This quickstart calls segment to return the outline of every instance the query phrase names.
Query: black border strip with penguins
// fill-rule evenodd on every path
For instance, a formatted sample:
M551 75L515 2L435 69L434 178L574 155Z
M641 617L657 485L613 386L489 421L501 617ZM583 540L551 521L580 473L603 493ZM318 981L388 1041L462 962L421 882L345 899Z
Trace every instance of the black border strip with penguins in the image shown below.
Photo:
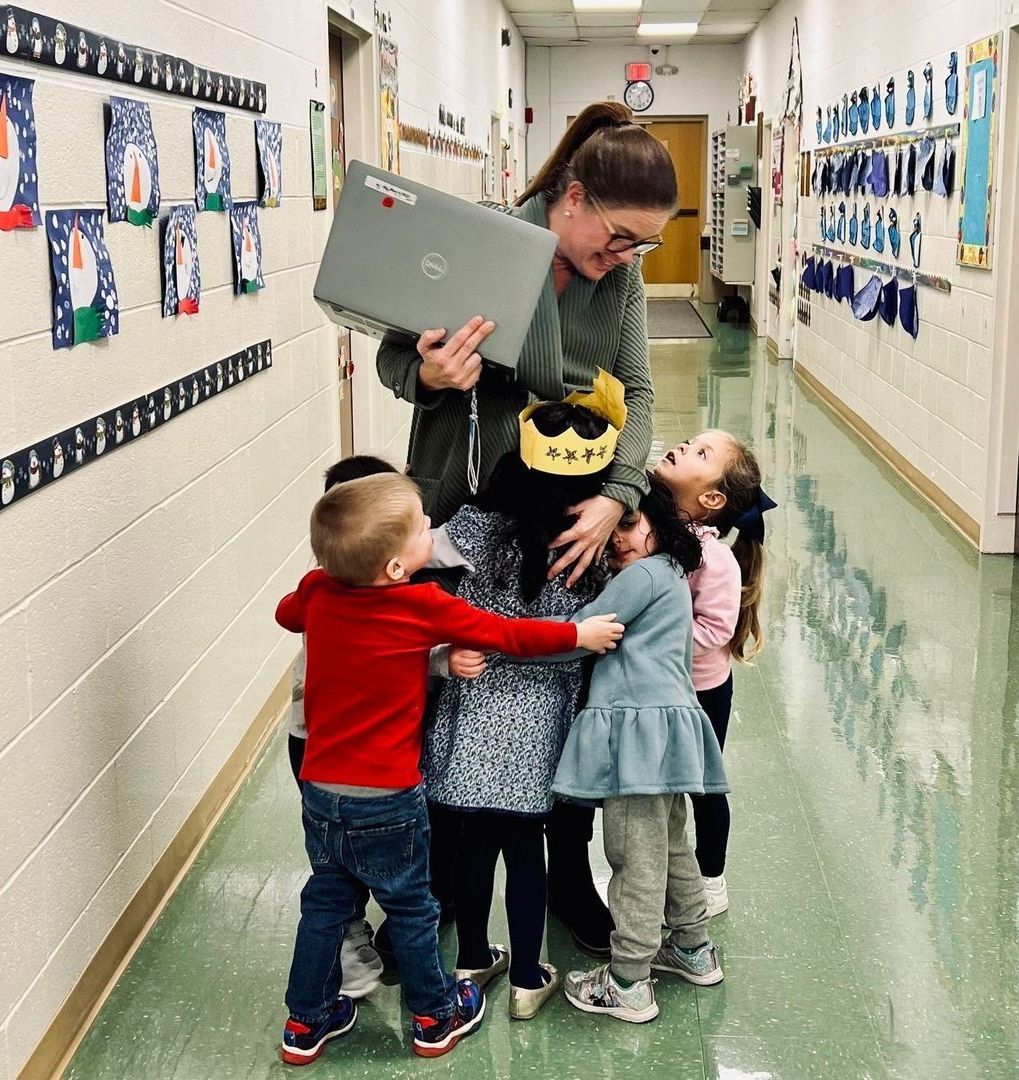
M219 361L211 363L167 384L66 429L58 434L37 441L14 453L0 455L0 511L18 504L29 495L97 460L131 444L205 402L272 368L272 346L270 338L251 345Z
M266 83L217 71L180 57L122 41L116 37L95 32L72 23L20 7L0 5L0 58L12 57L75 74L90 75L126 88L143 89L196 101L235 107L257 113L264 113L266 106Z

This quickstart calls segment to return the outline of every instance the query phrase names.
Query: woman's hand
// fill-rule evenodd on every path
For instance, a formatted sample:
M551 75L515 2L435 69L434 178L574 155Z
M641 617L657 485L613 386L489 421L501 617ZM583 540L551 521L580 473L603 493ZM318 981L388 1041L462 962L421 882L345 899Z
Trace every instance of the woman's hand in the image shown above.
M445 329L426 330L419 338L416 347L423 361L418 373L418 381L424 389L434 391L450 389L469 390L477 383L481 373L481 357L476 351L481 342L485 340L495 328L494 322L485 320L480 315L472 319L452 336L443 346L439 344L445 336Z
M487 665L485 654L479 651L454 646L449 649L448 664L450 675L466 679L477 678L486 670Z
M572 587L580 578L592 562L600 557L616 525L622 516L625 507L620 502L605 496L597 495L569 509L571 513L579 515L573 525L554 539L550 545L553 549L567 546L567 549L549 570L547 579L552 580L572 564L573 568L567 581L567 587Z

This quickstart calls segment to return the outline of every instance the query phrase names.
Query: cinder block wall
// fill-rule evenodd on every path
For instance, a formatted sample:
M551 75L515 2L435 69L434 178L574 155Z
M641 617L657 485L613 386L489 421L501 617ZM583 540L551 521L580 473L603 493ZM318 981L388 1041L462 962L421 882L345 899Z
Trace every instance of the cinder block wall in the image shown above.
M307 514L338 444L335 339L312 300L312 284L331 215L311 210L308 99L326 97L326 13L321 0L296 0L284 7L261 0L211 8L197 0L96 3L63 0L58 15L100 32L266 82L269 118L284 123L284 203L260 213L266 288L256 295L234 297L229 217L205 212L197 220L203 293L198 317L161 319L158 230L105 224L122 310L120 335L106 343L53 352L48 254L44 230L0 235L0 428L3 451L19 449L263 338L273 339L274 367L142 439L5 509L0 517L0 653L4 674L0 681L0 957L0 1076L14 1076L130 898L236 746L291 660L297 643L273 623L274 604L307 566ZM112 85L0 58L0 71L34 79L42 208L106 206L103 107ZM122 93L149 101L157 137L163 206L195 199L191 103L127 88ZM225 109L235 199L257 196L253 114Z

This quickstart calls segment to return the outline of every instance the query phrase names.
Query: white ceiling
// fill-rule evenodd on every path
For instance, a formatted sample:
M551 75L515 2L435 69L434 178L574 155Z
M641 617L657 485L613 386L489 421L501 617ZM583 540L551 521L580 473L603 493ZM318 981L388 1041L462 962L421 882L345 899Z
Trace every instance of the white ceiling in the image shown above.
M546 46L686 44L733 44L743 41L778 0L643 0L640 10L624 13L575 12L572 0L504 0L520 32L528 44ZM656 40L652 37L636 36L636 25L656 22L697 22L697 33L691 37Z

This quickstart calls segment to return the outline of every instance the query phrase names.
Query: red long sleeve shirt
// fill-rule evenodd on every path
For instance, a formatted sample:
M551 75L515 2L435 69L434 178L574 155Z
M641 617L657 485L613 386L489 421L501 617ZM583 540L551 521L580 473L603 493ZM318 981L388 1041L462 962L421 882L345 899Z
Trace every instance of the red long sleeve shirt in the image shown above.
M305 575L297 589L280 600L275 620L288 631L306 634L307 666L304 689L304 704L308 735L301 780L396 789L419 784L429 649L443 643L522 656L567 652L576 648L576 624L530 619L511 619L487 613L431 584L360 587L343 585L318 568Z

